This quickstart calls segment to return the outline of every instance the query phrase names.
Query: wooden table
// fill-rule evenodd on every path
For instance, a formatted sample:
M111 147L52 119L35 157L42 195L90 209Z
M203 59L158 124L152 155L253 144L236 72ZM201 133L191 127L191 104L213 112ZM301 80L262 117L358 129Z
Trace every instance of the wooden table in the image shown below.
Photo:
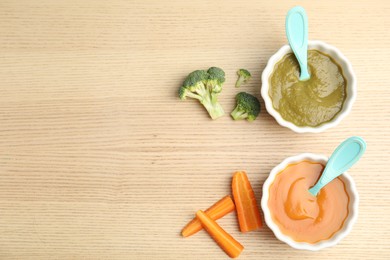
M246 170L260 201L261 187L271 169L285 158L305 151L329 155L340 142L351 135L359 135L367 139L368 149L364 157L351 171L360 193L360 216L351 233L336 247L315 253L294 250L276 239L268 227L256 232L243 235L239 232L235 214L231 214L218 222L246 247L239 259L313 259L388 259L390 252L390 227L389 119L390 5L388 1L298 1L306 8L309 18L309 39L319 39L338 47L351 61L358 78L358 97L351 113L340 125L321 134L297 134L280 126L264 109L256 122L233 121L228 115L215 121L210 120L204 109L194 101L179 102L177 91L185 76L193 70L219 66L225 70L227 78L220 100L227 113L234 108L236 69L243 67L253 72L253 80L241 89L259 96L261 84L260 77L268 58L285 42L284 19L287 12L297 1L113 1L74 0L62 1L1 0L0 8L0 259L224 259L228 258L204 231L186 240L180 236L181 229L198 209L204 209L230 192L231 174L238 169Z

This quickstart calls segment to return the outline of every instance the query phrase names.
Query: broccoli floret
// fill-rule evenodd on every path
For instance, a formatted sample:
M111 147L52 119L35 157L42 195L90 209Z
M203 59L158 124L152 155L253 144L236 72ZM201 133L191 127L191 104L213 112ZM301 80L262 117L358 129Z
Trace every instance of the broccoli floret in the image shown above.
M245 69L239 69L237 72L238 78L235 87L238 88L243 84L247 83L251 77L251 75L249 71Z
M193 98L200 100L201 100L201 96L205 95L206 90L205 87L205 83L208 79L208 73L204 70L196 70L189 74L185 80L182 87L179 90L179 95L180 99L185 100L187 96Z
M208 87L215 93L220 93L222 90L222 85L225 81L225 72L221 69L216 67L212 67L208 69L207 73L209 74L209 78L207 82Z
M246 119L248 121L254 121L257 117L260 112L260 103L258 99L254 96L250 94L243 92L241 92L236 95L236 101L237 105L235 109L231 112L231 116L232 116L234 120Z
M207 70L209 71L201 70L197 70L189 74L185 80L182 87L179 90L179 96L181 100L185 100L187 96L188 97L193 98L199 100L201 104L205 107L212 119L215 119L224 115L224 111L220 104L218 103L217 96L222 90L222 85L225 80L225 74L223 70L216 67L212 67Z

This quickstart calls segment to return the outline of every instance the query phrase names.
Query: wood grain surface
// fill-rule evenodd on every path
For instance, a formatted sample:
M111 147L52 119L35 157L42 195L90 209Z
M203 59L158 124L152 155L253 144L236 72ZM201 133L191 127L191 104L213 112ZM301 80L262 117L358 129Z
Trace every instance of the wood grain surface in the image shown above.
M360 135L367 140L368 148L364 158L351 170L361 198L359 218L351 233L336 247L314 253L295 250L276 239L268 227L254 233L240 234L234 213L218 222L245 246L241 259L390 259L390 181L389 165L390 75L390 1L382 1L178 1L0 0L0 259L224 259L228 258L204 231L186 239L180 236L181 228L193 217L196 210L204 209L230 192L231 174L237 170L246 170L260 201L261 188L271 169L285 158L305 151L329 155L340 142L351 135ZM234 108L236 69L243 67L252 71L253 80L241 89L259 96L261 84L260 77L269 57L285 43L284 20L286 12L296 4L304 5L309 17L309 38L322 40L339 48L350 59L358 79L358 96L351 113L338 127L319 134L296 134L280 125L263 109L256 122L234 121L227 115L215 121L210 120L204 109L194 101L180 102L176 93L185 76L192 70L218 66L225 70L227 79L219 100L228 114Z

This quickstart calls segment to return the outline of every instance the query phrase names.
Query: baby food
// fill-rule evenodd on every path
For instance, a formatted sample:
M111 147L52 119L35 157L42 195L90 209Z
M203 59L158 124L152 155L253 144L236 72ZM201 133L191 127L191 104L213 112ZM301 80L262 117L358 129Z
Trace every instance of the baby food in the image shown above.
M286 121L289 121L298 126L307 126L314 127L326 122L330 121L341 111L346 95L346 87L347 83L340 66L335 62L333 58L317 50L308 50L308 66L310 79L306 81L299 81L300 72L299 65L293 53L287 54L276 64L269 80L269 94L274 107Z
M308 191L318 180L324 168L323 164L316 162L303 161L295 164L291 164L278 174L269 189L269 195L268 206L274 222L278 225L281 232L298 242L314 243L331 238L337 231L341 229L348 215L348 211L349 197L344 183L340 177L336 178L323 188L320 191L316 197L312 196Z

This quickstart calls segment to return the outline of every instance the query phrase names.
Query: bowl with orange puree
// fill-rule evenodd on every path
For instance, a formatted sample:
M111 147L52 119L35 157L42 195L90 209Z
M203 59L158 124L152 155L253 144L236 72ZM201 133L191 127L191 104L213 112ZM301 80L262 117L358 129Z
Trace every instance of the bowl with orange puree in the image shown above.
M271 229L278 239L297 249L303 249L315 251L323 248L332 246L336 244L350 232L358 214L358 194L353 180L347 172L344 173L322 188L316 196L311 195L308 190L317 182L327 162L328 158L322 155L310 154L307 153L287 158L280 164L273 169L263 186L263 195L261 203L266 223Z

